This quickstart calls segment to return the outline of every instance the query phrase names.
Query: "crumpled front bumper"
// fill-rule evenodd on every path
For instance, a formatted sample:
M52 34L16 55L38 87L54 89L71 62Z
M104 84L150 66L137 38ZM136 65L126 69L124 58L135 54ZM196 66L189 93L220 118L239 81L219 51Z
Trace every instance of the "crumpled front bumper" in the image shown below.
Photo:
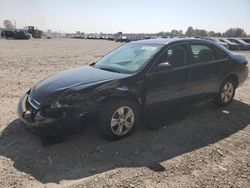
M56 118L52 118L44 117L39 109L32 108L32 106L29 106L28 93L27 93L21 97L18 104L17 111L18 116L21 123L24 127L32 132L41 136L49 136L64 135L73 131L80 123L80 119L67 117L64 114L62 117Z

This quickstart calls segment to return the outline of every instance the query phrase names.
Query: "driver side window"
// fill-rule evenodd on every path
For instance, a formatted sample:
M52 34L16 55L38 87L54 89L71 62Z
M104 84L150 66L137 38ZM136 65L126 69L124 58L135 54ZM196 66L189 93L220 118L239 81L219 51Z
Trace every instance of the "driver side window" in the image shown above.
M160 59L160 63L167 62L173 67L177 67L185 65L187 60L187 49L186 44L177 44L179 45L175 45L167 49L163 54Z

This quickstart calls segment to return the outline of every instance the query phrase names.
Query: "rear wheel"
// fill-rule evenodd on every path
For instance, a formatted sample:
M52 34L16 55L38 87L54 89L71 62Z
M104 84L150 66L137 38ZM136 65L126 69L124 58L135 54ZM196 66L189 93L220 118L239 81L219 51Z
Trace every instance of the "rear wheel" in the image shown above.
M229 105L232 101L234 97L236 88L236 82L232 79L226 79L222 84L219 91L217 98L216 97L215 101L218 106L225 106Z
M132 131L138 122L138 113L137 106L131 102L126 100L116 100L112 102L110 102L105 104L99 118L99 124L98 122L100 132L102 136L109 140L116 140L127 136L131 134Z

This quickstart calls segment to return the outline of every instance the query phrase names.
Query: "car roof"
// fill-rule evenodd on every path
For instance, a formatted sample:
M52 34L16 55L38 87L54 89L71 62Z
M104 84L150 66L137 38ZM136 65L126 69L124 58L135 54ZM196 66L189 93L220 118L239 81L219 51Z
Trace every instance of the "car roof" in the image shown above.
M130 43L145 44L152 44L165 45L170 43L179 42L203 42L212 43L208 41L203 39L189 38L167 38L165 39L150 39L144 40L134 41Z

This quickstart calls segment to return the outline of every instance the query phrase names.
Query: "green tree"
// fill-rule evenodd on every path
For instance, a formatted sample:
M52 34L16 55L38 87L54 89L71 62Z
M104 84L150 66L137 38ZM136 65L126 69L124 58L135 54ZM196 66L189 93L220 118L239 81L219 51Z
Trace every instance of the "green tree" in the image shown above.
M206 37L207 35L207 31L202 29L201 30L199 29L195 29L192 34L191 36L196 37Z
M185 35L189 37L192 36L194 31L193 29L194 28L190 26L189 28L188 26L188 28L185 34L187 34Z
M178 36L179 33L178 30L172 30L171 33L171 37L175 37Z
M246 37L247 36L245 31L243 29L239 28L231 28L229 29L224 33L223 34L224 37Z
M162 32L157 33L157 36L162 36L162 37L166 35L166 32L160 31Z
M179 30L179 36L184 36L183 31L181 30Z
M218 32L216 34L215 32L215 37L222 37L222 33Z
M200 30L199 31L199 36L206 37L207 35L207 31L203 29L202 29Z
M213 31L209 31L208 34L209 37L214 37L215 36L215 32Z
M9 20L4 20L3 24L6 30L7 29L15 29L15 27L11 21Z

